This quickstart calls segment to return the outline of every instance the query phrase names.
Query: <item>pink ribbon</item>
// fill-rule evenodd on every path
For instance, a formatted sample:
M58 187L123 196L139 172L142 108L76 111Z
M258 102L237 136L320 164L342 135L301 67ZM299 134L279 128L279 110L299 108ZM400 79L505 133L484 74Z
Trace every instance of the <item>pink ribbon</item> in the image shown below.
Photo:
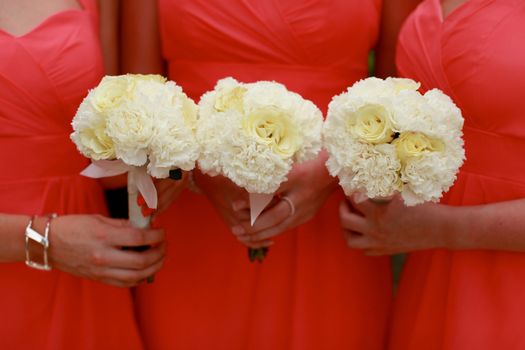
M147 172L145 167L130 166L119 160L98 160L94 161L80 173L81 175L92 178L98 178L109 177L128 173L128 191L130 186L134 184L143 197L148 207L152 209L156 209L158 204L157 193L155 186L151 177Z

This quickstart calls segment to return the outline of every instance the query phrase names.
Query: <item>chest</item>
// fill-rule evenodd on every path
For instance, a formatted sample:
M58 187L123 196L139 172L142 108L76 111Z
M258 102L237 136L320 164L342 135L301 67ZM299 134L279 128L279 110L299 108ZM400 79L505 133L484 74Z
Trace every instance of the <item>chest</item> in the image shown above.
M206 50L213 55L224 57L240 54L247 60L267 59L301 61L305 63L325 63L333 59L335 54L348 55L350 51L367 52L375 42L379 23L380 1L376 0L234 0L230 1L210 0L159 0L161 25L165 40L172 40L193 53Z

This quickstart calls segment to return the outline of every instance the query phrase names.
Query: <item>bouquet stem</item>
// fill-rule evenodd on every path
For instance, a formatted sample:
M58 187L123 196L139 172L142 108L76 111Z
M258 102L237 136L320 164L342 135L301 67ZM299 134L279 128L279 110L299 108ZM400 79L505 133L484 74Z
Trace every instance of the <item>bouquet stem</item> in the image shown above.
M268 253L269 249L268 247L265 247L261 248L248 248L248 255L250 262L256 262L254 261L262 262Z
M137 199L139 192L137 185L135 182L136 176L134 176L133 172L144 171L140 168L136 167L131 167L128 173L128 182L127 186L128 196L128 203L129 219L132 226L138 228L144 229L150 227L151 221L151 216L145 217L142 214L141 207L137 204Z
M127 186L128 196L128 213L129 220L132 226L138 228L142 229L149 228L151 224L151 216L144 217L142 214L141 207L137 204L137 199L139 192L137 185L135 181L136 177L133 172L143 171L143 169L136 167L132 167L128 172L128 182ZM127 247L123 247L126 249L130 249L141 252L146 250L150 248L149 246L140 246L131 248ZM147 283L154 283L154 275L147 277Z
M251 224L253 226L257 218L270 203L274 197L274 194L260 193L249 193ZM250 262L259 261L257 262L262 262L266 256L269 250L268 246L261 248L248 248L248 255Z

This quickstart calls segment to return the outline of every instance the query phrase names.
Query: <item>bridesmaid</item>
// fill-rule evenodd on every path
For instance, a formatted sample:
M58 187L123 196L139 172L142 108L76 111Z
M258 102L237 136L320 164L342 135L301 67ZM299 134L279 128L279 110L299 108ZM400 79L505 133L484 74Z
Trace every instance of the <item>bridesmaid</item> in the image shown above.
M391 295L391 282L388 258L368 258L359 251L348 249L341 234L338 218L338 206L343 197L335 181L326 172L323 154L319 159L295 168L280 192L293 202L280 201L259 218L253 230L244 223L248 218L246 193L224 178L204 176L196 171L193 179L202 193L185 192L160 220L167 229L169 255L164 270L157 275L155 284L137 288L136 299L141 328L147 347L153 349L383 349ZM197 101L205 91L212 89L218 79L231 75L241 81L276 80L313 101L325 112L331 97L368 74L368 55L375 43L379 28L380 0L285 1L226 1L162 0L158 2L159 24L152 2L128 0L123 3L124 69L131 72L166 73ZM263 264L249 263L245 246L238 243L231 231L235 233L240 241L253 246L266 246L272 238L275 242Z
M361 237L350 236L349 244L375 254L417 251L410 254L402 279L395 307L390 349L525 349L525 298L525 128L523 92L525 88L525 2L517 0L424 0L408 18L400 33L397 54L397 64L400 75L421 81L424 89L439 88L452 97L461 109L465 118L464 135L467 159L454 186L440 204L428 204L406 209L397 200L381 207L368 201L359 204L353 201L353 209L343 208L342 223L347 230L363 233Z
M103 59L99 38L96 0L53 0L43 1L21 0L0 0L0 158L2 165L0 176L0 307L2 314L0 325L0 349L142 349L142 343L135 320L129 291L102 284L124 287L133 286L159 269L164 255L163 230L134 230L124 222L103 217L106 213L102 186L99 182L80 176L80 172L89 162L79 154L69 137L71 119L88 89L94 87L103 75ZM28 225L41 234L49 227L50 244L47 254L52 271L39 271L24 265L26 254L23 237ZM116 39L109 20L117 15L114 1L105 0L100 2L101 19L100 23L106 48L106 65L109 73L116 70ZM44 247L36 243L29 243L29 261L43 264ZM121 250L121 246L139 246L144 244L161 245L142 253ZM51 219L45 216L57 212L59 217Z

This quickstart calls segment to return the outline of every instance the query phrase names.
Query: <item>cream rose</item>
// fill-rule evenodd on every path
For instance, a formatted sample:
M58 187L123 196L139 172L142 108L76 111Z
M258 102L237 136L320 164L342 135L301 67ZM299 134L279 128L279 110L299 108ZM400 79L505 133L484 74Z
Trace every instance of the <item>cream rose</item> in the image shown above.
M215 104L215 109L218 111L223 112L229 109L234 109L240 113L244 113L244 96L247 90L241 86L237 86L232 88L224 88L218 91L217 94Z
M107 111L117 107L126 99L131 97L133 92L133 84L130 84L129 79L123 79L119 77L111 76L106 76L101 81L97 88L92 91L91 98L91 103L94 109L99 112L104 113Z
M242 120L243 129L254 137L258 143L264 144L270 146L273 151L283 159L291 158L300 147L301 141L297 126L293 123L290 116L284 111L275 107L270 106L258 109L251 112L247 117Z
M420 88L421 84L411 79L403 78L396 78L390 77L386 79L386 82L392 84L392 85L397 93L398 93L403 90L411 90L416 91Z
M166 78L160 75L148 74L149 75L139 74L127 74L129 75L124 76L129 78L130 82L134 83L138 80L145 81L154 82L158 83L165 84L167 80Z
M87 157L97 160L106 159L112 159L116 158L113 140L109 137L105 131L106 127L106 118L94 109L91 103L93 92L92 90L81 104L72 122L73 129L75 130L70 136L71 140L76 144L78 150Z
M397 153L400 160L404 165L410 158L414 158L428 152L440 152L444 150L444 146L443 142L437 139L431 138L419 132L405 132L400 134L399 138L392 143L396 146Z
M393 140L394 133L392 130L389 112L381 105L368 104L358 109L355 113L355 117L349 120L349 124L350 132L352 133L361 140L371 144L376 144L387 143Z
M112 142L111 138L106 135L104 126L98 128L88 129L82 131L77 134L78 140L77 144L79 143L83 145L84 149L84 154L90 158L95 160L110 159L114 159L116 156L113 142Z
M136 86L139 81L151 82L164 84L167 79L159 75L128 74L123 76L106 76L102 79L97 88L92 91L91 103L94 109L102 113L117 107L125 100L132 98Z
M190 127L193 131L196 127L197 121L198 109L197 105L190 99L185 95L177 95L174 99L174 105L182 105L182 115L184 119L186 125Z

